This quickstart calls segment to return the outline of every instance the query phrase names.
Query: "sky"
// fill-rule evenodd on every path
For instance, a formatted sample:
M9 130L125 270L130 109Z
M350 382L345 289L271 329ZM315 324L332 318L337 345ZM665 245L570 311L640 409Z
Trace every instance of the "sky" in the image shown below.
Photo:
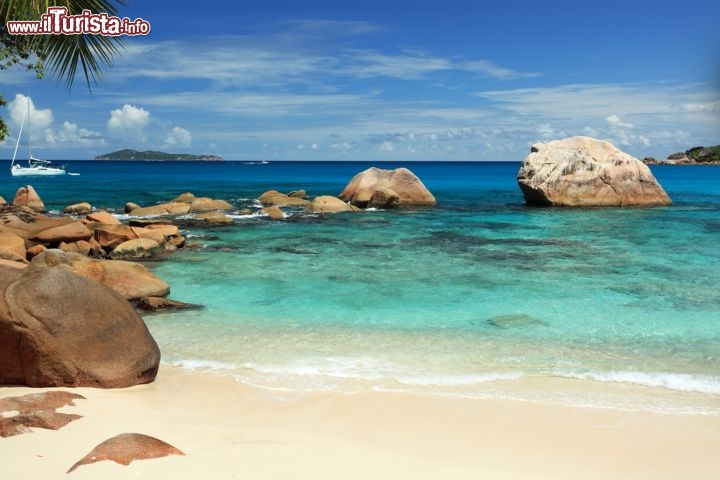
M585 2L557 0L445 1L366 0L361 2L276 0L202 3L195 1L154 2L130 0L119 16L148 21L152 28L147 36L124 37L127 45L90 93L82 78L68 92L63 84L17 68L0 71L0 90L9 104L0 110L12 133L0 146L0 158L10 158L28 101L31 107L33 154L50 159L86 159L122 148L219 155L229 160L521 161L534 143L581 135L607 140L639 159L649 155L661 159L695 145L720 145L720 3L715 0Z

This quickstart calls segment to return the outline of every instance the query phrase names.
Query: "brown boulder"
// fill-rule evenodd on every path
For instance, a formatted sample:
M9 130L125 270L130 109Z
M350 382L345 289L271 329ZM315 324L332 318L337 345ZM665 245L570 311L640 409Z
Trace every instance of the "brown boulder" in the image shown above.
M83 202L71 205L64 208L64 213L69 214L77 214L77 215L90 213L92 211L92 207L90 203L86 202Z
M131 227L137 238L145 238L153 240L160 244L164 243L166 241L166 237L162 231L152 229L145 227Z
M227 225L233 223L233 219L221 212L217 211L210 212L200 213L193 216L194 219L202 221L204 223L215 225Z
M13 205L22 207L23 206L28 207L37 212L43 212L46 210L43 202L35 190L30 184L24 187L20 187L17 191L13 201Z
M276 190L270 190L266 191L258 197L258 199L261 203L266 204L269 199L274 196L279 195L283 195L282 193Z
M39 244L31 246L27 250L27 259L31 259L47 250L47 249L48 248L43 245Z
M124 207L124 211L125 213L129 213L133 210L137 209L142 208L141 206L132 202L127 202Z
M0 197L0 206L6 205L7 203L7 202L1 195Z
M108 260L92 259L76 253L63 253L56 250L50 250L39 255L33 259L32 265L65 264L71 266L75 273L102 284L115 291L128 300L144 297L155 296L159 297L168 295L170 290L168 284L156 276L143 265L133 262L117 260Z
M132 259L151 258L163 252L164 250L163 246L156 241L148 238L137 238L120 243L109 255L111 259Z
M301 198L295 197L291 197L285 194L278 194L274 195L265 197L265 199L262 203L269 206L306 206L309 202L308 200Z
M121 224L120 220L108 212L103 210L90 213L85 218L91 222L98 223L109 225L117 224Z
M199 198L195 198L190 205L190 212L204 212L218 210L232 210L233 206L225 200L214 199L203 197Z
M290 197L305 199L307 198L307 193L303 188L299 190L292 191L287 194Z
M281 220L285 218L284 214L280 208L276 206L270 206L263 208L260 212L265 215L274 220Z
M145 226L146 229L161 233L167 239L179 236L180 234L178 227L171 224L149 224Z
M83 240L79 240L79 241L67 243L62 241L58 247L59 249L66 253L71 252L80 254L84 256L88 256L91 252L93 247L89 242Z
M669 205L671 200L659 184L648 167L639 160L621 151L610 143L587 137L571 137L566 139L553 141L545 144L534 144L529 155L523 161L517 176L518 183L528 204L568 206L621 206L644 205Z
M91 238L93 234L87 227L80 222L76 221L44 230L37 233L30 238L31 241L48 245L56 245L62 242L72 242L80 240L87 240Z
M93 238L99 243L102 248L109 249L114 248L124 242L138 237L132 227L122 224L90 224L87 226L93 230Z
M350 212L360 211L360 209L345 202L336 197L330 196L317 196L305 208L305 213L327 213Z
M367 205L367 208L377 208L386 209L397 208L400 204L399 195L395 191L390 188L379 188L373 192Z
M362 208L380 205L369 205L376 192L385 190L381 197L377 197L378 202L383 198L397 196L397 206L433 206L437 203L435 198L418 177L405 167L392 170L386 170L372 167L354 176L339 196L340 199ZM384 202L385 206L394 204L394 200L390 202Z
M132 216L151 216L174 215L184 215L190 212L190 205L186 203L176 202L167 203L151 206L132 209L128 214Z
M17 384L35 387L78 386L109 388L120 388L151 382L156 376L160 359L160 350L142 320L126 300L109 288L74 273L68 265L59 262L54 266L35 265L21 270L0 266L0 343L0 384L10 385Z
M172 202L185 203L192 203L195 199L196 198L194 194L190 192L186 192L181 194L174 199L173 198Z
M9 260L25 262L26 257L25 240L12 232L0 230L0 258Z

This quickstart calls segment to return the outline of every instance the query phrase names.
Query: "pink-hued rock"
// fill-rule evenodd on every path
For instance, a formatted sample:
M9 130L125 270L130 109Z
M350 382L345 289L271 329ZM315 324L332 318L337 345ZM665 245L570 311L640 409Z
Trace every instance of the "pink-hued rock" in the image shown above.
M104 441L98 445L89 453L84 457L73 465L66 473L70 473L80 466L89 464L101 461L110 460L122 465L128 465L135 460L143 460L163 457L170 455L185 455L182 451L167 443L156 438L142 434L134 433L125 433L116 436Z
M39 255L31 261L35 265L42 265L62 263L71 266L75 273L104 285L118 293L124 298L130 300L151 296L160 297L168 295L170 291L168 284L149 271L144 265L134 262L118 260L105 260L88 258L81 254L69 252L63 253L52 250Z
M78 415L57 412L57 409L68 406L74 406L75 399L85 399L82 395L61 391L48 391L50 392L35 393L0 399L0 437L7 437L31 432L30 428L39 428L57 430L65 426L69 423L82 417ZM16 415L5 417L3 412L16 412Z
M340 199L362 208L376 207L381 208L386 208L394 206L433 206L438 203L435 198L418 177L405 167L392 170L386 170L372 167L354 176L339 196ZM382 195L377 197L376 204L372 201L376 191L384 191ZM396 196L398 200L388 201L388 197Z
M102 248L110 250L127 241L138 238L138 237L132 227L122 224L91 223L87 225L93 232L93 238L99 243Z
M30 238L31 241L48 245L56 245L62 242L72 242L80 240L89 240L93 234L87 227L80 222L77 221L50 228L37 233Z
M38 194L31 185L27 185L18 189L14 198L13 203L14 206L24 207L28 207L37 212L43 212L46 210L43 202Z
M151 382L156 376L160 359L160 351L142 319L122 296L105 286L74 273L61 253L55 258L45 252L45 265L35 264L28 268L19 270L0 265L0 377L0 385L25 385L33 387L80 386L107 388L120 388Z
M108 212L103 210L90 213L85 217L88 221L109 225L116 224L122 223L114 216Z
M587 137L572 137L543 144L539 143L532 146L531 152L522 163L517 178L527 204L567 206L650 206L671 204L670 198L657 181L648 167L642 162L607 142Z

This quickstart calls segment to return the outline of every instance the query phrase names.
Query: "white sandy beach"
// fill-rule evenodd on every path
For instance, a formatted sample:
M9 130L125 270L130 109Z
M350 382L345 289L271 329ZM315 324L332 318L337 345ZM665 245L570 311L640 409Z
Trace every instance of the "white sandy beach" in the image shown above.
M295 394L263 390L245 386L228 376L191 372L162 364L158 378L152 384L120 390L72 389L87 398L59 411L84 416L58 431L34 429L33 433L0 439L4 479L43 479L64 478L113 480L130 478L219 479L556 479L694 479L717 479L720 442L720 415L676 415L552 405L510 400L462 399L374 392L347 395L336 393ZM70 474L64 473L102 441L126 431L154 436L182 450L186 455L138 461L126 466L106 461L82 466ZM0 388L0 398L47 390L21 387Z

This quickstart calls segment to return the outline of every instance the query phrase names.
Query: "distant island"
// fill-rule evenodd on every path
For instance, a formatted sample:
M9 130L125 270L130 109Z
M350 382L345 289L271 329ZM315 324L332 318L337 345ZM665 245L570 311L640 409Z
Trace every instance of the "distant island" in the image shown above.
M201 155L174 153L169 153L157 151L139 151L131 149L124 149L101 155L94 157L93 160L138 160L161 161L214 161L223 160L222 157L215 155Z
M642 161L647 164L683 165L720 165L720 145L708 147L701 146L692 148L683 152L674 153L668 156L666 160L657 160L651 157L647 157Z

